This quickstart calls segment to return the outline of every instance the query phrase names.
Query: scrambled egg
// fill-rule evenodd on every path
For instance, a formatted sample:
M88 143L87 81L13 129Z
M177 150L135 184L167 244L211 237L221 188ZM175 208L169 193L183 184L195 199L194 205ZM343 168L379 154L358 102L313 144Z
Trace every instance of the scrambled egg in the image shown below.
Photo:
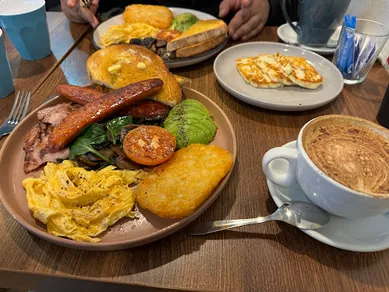
M105 47L109 46L113 44L126 43L130 43L131 38L136 38L155 37L159 30L156 28L145 23L134 23L130 24L126 24L114 25L110 27L107 31L101 38L101 45Z
M48 230L52 235L67 237L77 241L100 242L100 238L94 238L123 217L134 217L133 207L135 202L135 196L130 184L138 183L144 173L140 171L117 170L112 165L98 171L88 171L80 167L76 163L67 160L59 164L47 163L40 178L27 178L23 181L23 185L27 192L28 205L35 218L47 225Z

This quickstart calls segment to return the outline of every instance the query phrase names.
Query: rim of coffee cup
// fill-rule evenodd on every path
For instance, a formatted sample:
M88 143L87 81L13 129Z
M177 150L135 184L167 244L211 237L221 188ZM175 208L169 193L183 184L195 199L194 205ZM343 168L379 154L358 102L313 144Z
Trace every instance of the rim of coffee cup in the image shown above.
M39 0L36 7L30 10L25 11L20 13L6 13L4 14L0 12L0 16L3 17L8 17L17 16L30 13L40 9L46 4L45 0ZM40 1L40 5L38 7L38 5Z
M371 125L379 130L389 131L387 129L377 124L367 120L361 118L345 115L339 115L333 114L335 115L325 115L314 118L307 122L301 129L298 136L297 147L301 154L308 163L316 172L320 173L325 180L344 190L355 194L356 195L377 199L389 199L389 193L383 195L387 195L386 197L377 195L377 196L369 194L354 190L338 182L330 177L317 167L310 158L305 150L302 142L302 138L304 131L309 124L318 119L321 119L325 117L341 118L345 119L346 118L354 120L363 121L363 122Z

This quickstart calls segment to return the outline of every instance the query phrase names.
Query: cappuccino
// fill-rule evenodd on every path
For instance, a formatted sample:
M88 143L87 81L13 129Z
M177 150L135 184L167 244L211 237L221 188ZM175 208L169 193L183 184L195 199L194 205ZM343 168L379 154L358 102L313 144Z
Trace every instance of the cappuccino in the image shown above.
M346 116L340 116L332 115L320 117L309 123L303 132L302 137L303 147L314 164L326 175L332 179L353 190L375 197L389 197L389 131L382 127L371 122L362 119Z

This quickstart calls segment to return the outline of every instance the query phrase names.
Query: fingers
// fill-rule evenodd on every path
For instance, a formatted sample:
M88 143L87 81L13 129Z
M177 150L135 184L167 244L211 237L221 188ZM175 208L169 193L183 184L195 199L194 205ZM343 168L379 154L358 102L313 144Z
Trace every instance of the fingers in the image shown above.
M253 0L241 0L241 8L245 8L249 7L252 3Z
M233 40L241 39L246 40L258 34L262 29L268 18L270 6L268 0L240 0L240 9L235 16L231 21L229 25L229 33L232 37Z
M221 2L219 6L219 17L222 18L226 16L227 16L230 11L230 5L229 0L225 0Z
M99 23L98 19L95 16L89 9L85 9L81 8L80 14L82 18L90 23L93 28L95 28Z
M240 0L223 0L219 6L219 17L222 18L226 16L227 16L230 11L235 11L239 9L240 7ZM247 1L249 0L244 0Z
M74 8L76 5L77 0L68 0L67 2L67 6L70 8Z
M248 0L241 0L241 4L240 8L242 13L242 23L246 23L249 20L253 13L253 7L250 7L250 1Z
M231 35L234 40L235 40L235 33L237 29L238 31L239 27L241 27L244 22L243 23L242 12L240 9L235 15L228 25L230 37Z
M263 21L262 23L259 24L261 25L259 25L253 30L248 34L243 36L242 39L244 41L248 40L254 37L260 33L265 24Z
M233 36L233 39L239 39L247 35L252 31L256 29L257 29L258 25L260 21L260 17L257 15L252 16L247 22L240 26L235 32Z

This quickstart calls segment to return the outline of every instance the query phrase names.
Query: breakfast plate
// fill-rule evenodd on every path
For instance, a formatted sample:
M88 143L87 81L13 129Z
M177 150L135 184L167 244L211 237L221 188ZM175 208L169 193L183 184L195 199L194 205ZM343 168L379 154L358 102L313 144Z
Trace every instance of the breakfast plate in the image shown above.
M214 69L215 75L218 81L224 89L237 98L252 105L268 109L283 111L302 111L317 108L329 103L335 99L341 92L343 88L343 78L338 69L328 60L317 54L301 48L290 45L270 42L250 42L230 47L219 54L214 63ZM262 54L274 54L279 53L288 56L304 57L308 63L316 69L323 79L322 84L316 89L308 89L295 86L286 86L279 88L266 89L260 88L256 88L246 83L236 68L236 61L238 58L253 57Z
M389 213L372 217L356 219L347 219L331 215L330 223L326 226L317 230L301 230L305 233L316 240L337 248L351 251L362 252L372 252L384 250L389 248ZM287 188L278 185L267 179L267 183L270 194L272 198L278 207L289 201L308 201L307 197L299 187ZM289 165L285 160L279 159L274 161L270 165L271 171L282 173L287 171ZM292 148L296 148L296 141L293 141L281 147Z
M87 250L115 250L133 247L149 243L167 236L182 228L198 217L202 213L215 201L228 181L231 172L230 171L206 200L192 215L179 219L163 219L139 207L138 206L135 219L122 219L110 227L100 237L102 241L94 243L74 241L66 238L54 236L48 232L46 226L34 218L27 205L26 193L21 182L28 176L23 172L24 156L23 148L25 136L37 122L37 111L67 101L62 97L55 97L39 107L27 116L15 129L7 139L1 150L0 157L0 175L2 179L0 185L0 198L8 212L22 225L32 233L44 239L56 244L68 247ZM228 118L220 108L212 101L197 91L187 88L183 88L184 99L194 99L200 101L209 111L218 127L217 133L212 143L229 151L233 157L234 162L236 158L237 146L234 130ZM27 175L37 177L40 171Z
M333 54L336 49L341 30L341 26L338 27L330 38L326 46L312 46L299 44L298 41L296 32L292 29L288 23L287 23L280 26L277 30L277 34L280 39L284 42L288 44L299 46L304 49L311 50L309 51L315 52L322 55L326 55ZM294 22L295 26L298 23Z
M227 37L221 44L214 48L210 50L195 56L186 58L182 58L173 60L165 60L166 65L170 68L177 68L184 67L196 64L208 59L212 57L218 53L224 48L228 41ZM115 16L102 23L94 30L93 34L92 41L96 49L100 49L103 47L100 45L101 41L101 37L106 33L109 28L113 25L123 24L124 22L122 14ZM209 14L195 10L182 8L169 7L175 16L185 13L190 13L194 15L201 20L209 20L216 19L215 17Z

